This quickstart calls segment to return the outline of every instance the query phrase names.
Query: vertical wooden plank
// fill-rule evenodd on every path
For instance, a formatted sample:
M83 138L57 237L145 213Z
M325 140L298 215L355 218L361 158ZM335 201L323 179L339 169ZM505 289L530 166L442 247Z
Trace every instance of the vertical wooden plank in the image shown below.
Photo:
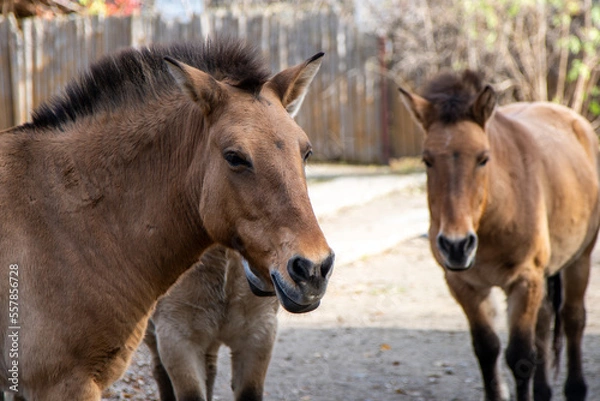
M331 155L326 124L326 114L323 106L325 102L324 99L327 78L325 68L330 59L330 55L323 46L322 39L320 13L315 13L310 16L308 23L309 40L314 48L318 49L325 52L320 71L316 78L316 82L312 82L312 95L310 113L310 119L312 122L313 128L312 132L315 137L316 142L315 151L315 159L327 160L331 160Z
M213 30L212 26L213 27L210 15L208 12L203 12L200 17L201 25L201 30L203 37L203 39L205 39L212 35Z
M13 124L16 125L26 121L27 117L26 112L26 99L24 50L23 35L19 29L17 21L13 14L8 15L9 27L9 57L11 61L11 72L13 103Z
M196 14L194 14L191 19L190 22L190 40L194 42L198 42L202 41L203 37L201 19L200 15Z
M43 38L43 44L41 49L42 55L42 69L41 74L43 87L41 96L45 99L50 98L54 93L56 86L54 73L55 53L55 24L50 20L42 20L41 27Z
M17 123L23 123L29 120L29 116L33 107L34 90L33 87L34 76L33 55L33 18L26 18L22 20L23 43L24 69L24 99L22 115L25 118Z
M351 118L353 114L349 104L349 91L351 79L351 72L349 68L350 55L349 50L352 44L352 38L351 33L348 28L348 24L340 21L338 28L338 43L337 50L339 55L338 74L337 79L339 83L339 106L340 136L344 146L343 151L345 160L350 160L354 159L354 142L351 130L352 123Z
M65 88L72 78L73 79L77 74L77 65L75 61L77 57L76 50L77 33L75 20L76 16L69 16L65 18L63 27L64 29L63 34L66 40L63 56L63 64L62 69L66 72L61 90Z
M271 15L269 19L270 28L269 29L270 36L269 41L269 55L270 67L272 71L280 71L279 40L279 36L281 33L280 21L276 15Z
M253 15L247 17L245 24L246 28L245 36L248 43L250 43L262 52L262 39L262 19L263 21L262 15L254 13Z
M313 111L317 106L318 83L320 78L320 73L319 71L310 86L296 120L307 134L312 144L315 154L314 159L318 160L321 156L322 143L321 130L317 128L313 116ZM294 44L289 53L290 64L294 65L303 61L318 52L312 45L310 35L310 27L309 23L311 14L310 12L303 12L302 14L295 17L294 27L294 31L290 36L290 42Z
M13 92L13 88L11 80L11 64L9 43L10 41L10 24L7 18L0 16L0 130L11 127L11 126L15 125L14 118Z
M33 100L32 105L35 109L40 103L46 99L46 94L45 92L43 75L46 69L45 66L45 61L43 52L44 48L44 33L41 19L33 19L32 46L33 53L32 57L33 65Z

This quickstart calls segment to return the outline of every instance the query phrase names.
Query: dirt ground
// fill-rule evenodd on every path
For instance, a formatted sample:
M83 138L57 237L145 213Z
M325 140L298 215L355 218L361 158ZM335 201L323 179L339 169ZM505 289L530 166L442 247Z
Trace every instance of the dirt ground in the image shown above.
M321 306L313 312L303 315L293 315L281 310L279 332L265 387L265 401L380 401L397 400L466 401L482 399L483 393L478 366L472 351L466 321L461 310L448 293L441 270L432 259L424 233L426 221L392 224L391 216L401 217L422 216L426 206L422 185L410 186L382 193L364 202L321 214L320 220L326 234L356 249L369 237L379 242L411 227L397 243L377 251L365 251L363 255L337 265L330 286ZM600 250L597 249L587 298L588 322L584 339L584 367L589 386L589 400L600 400ZM125 377L104 394L106 400L157 400L156 386L151 376L147 350L142 345ZM231 400L228 350L222 348L220 356L220 370L214 400ZM559 399L565 370L564 357L561 373L554 386L555 399ZM364 237L355 243L343 235L358 229ZM506 344L505 318L501 313L498 324L501 337ZM499 291L496 295L501 312L505 308L503 296ZM362 182L372 182L379 171L365 175ZM504 366L505 376L513 388L508 369Z

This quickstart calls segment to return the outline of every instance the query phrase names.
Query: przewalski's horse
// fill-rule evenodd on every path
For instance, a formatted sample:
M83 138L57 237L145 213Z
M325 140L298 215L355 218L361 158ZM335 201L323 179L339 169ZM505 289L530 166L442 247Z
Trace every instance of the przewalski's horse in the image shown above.
M144 334L149 313L157 298L215 242L237 249L248 262L245 271L252 288L259 294L276 294L285 309L297 313L315 310L324 294L334 258L316 220L307 193L304 165L312 150L308 137L292 119L320 65L322 53L269 78L269 72L255 49L233 40L214 40L201 45L177 45L129 50L95 64L59 97L37 109L31 122L3 132L0 137L0 310L9 311L9 273L18 279L18 315L10 322L8 313L0 313L0 389L12 387L29 400L99 400L103 389L120 377ZM17 325L18 355L12 353L12 327ZM7 371L18 363L17 375Z
M563 284L563 301L560 312L568 342L568 375L564 392L568 400L583 400L587 394L582 369L581 343L585 321L584 296L590 269L590 255L596 239L600 218L598 190L598 142L592 127L585 119L568 108L549 103L517 103L496 109L496 95L491 86L484 86L476 74L468 71L461 75L443 74L429 83L422 97L401 89L404 100L426 133L423 148L423 160L427 167L427 187L430 216L429 240L435 258L444 268L446 281L453 296L462 307L469 321L474 350L480 364L487 400L501 400L507 396L498 371L499 340L491 325L492 304L489 298L491 286L499 286L508 295L509 343L506 350L506 360L515 377L517 400L531 400L531 377L536 401L552 398L547 376L548 348L552 308L545 290L545 278L558 274Z
M182 276L164 297L159 299L146 333L145 342L153 353L154 376L158 384L161 401L190 400L211 400L217 369L218 350L223 343L230 348L232 365L232 387L237 401L259 401L263 399L264 383L276 335L278 302L275 297L257 297L251 292L243 274L242 260L236 252L218 245L205 252L200 262Z

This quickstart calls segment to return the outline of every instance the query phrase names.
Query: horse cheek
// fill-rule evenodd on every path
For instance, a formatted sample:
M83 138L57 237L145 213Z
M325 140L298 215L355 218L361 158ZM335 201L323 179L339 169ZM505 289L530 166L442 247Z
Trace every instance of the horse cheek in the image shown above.
M473 214L472 212L473 220L472 218L473 229L477 232L479 225L481 219L485 211L485 206L487 201L488 187L488 175L486 171L481 171L476 178L476 183L474 191L475 191L475 196L473 196Z

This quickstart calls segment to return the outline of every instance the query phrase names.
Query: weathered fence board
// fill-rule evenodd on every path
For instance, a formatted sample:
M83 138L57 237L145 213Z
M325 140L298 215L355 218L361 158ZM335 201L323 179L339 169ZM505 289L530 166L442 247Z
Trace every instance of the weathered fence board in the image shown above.
M0 129L13 125L14 117L11 72L12 71L9 42L9 29L10 31L9 21L0 15Z
M0 18L0 130L29 120L31 111L41 103L64 88L67 82L100 57L127 47L187 40L201 40L210 35L241 37L256 45L268 59L272 71L277 71L298 63L320 51L326 52L321 71L316 78L297 119L309 135L314 145L316 158L323 160L339 160L367 163L387 162L384 158L386 148L391 157L417 155L420 150L419 134L395 92L389 91L388 111L383 113L382 94L395 85L390 81L385 88L381 83L388 79L380 74L378 63L378 38L360 33L353 24L330 12L284 10L276 13L268 12L245 15L221 11L192 16L185 21L165 21L158 16L108 17L70 15L47 19L24 19L18 24L14 17ZM382 132L389 126L390 137L384 144ZM383 119L387 113L389 121Z

